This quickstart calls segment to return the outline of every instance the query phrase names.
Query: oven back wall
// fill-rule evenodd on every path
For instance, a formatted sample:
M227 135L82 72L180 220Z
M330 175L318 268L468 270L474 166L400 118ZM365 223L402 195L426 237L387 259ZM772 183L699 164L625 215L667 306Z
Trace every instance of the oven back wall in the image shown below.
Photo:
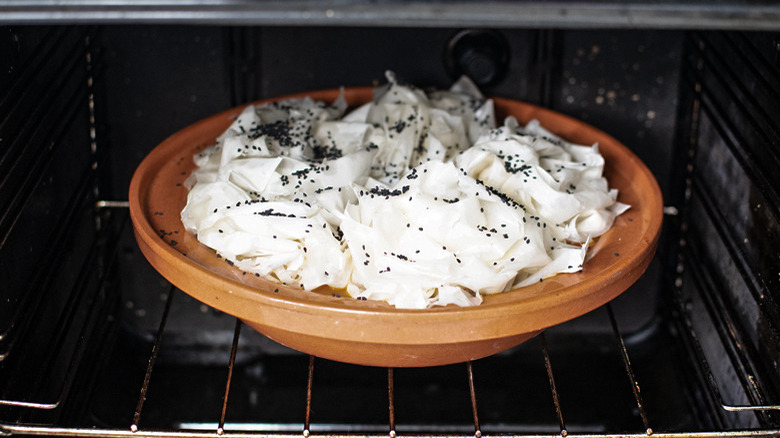
M145 26L113 26L100 29L100 45L105 52L102 60L105 120L110 124L105 142L132 153L128 156L115 154L116 197L124 195L133 169L124 158L136 163L167 135L215 112L255 100L303 91L344 86L361 86L385 83L384 71L393 70L400 79L422 87L448 87L454 79L444 64L446 47L460 29L239 27ZM671 155L682 44L682 31L564 31L504 29L497 31L508 43L508 65L500 80L482 88L485 94L513 98L545 106L581 119L612 134L640 155L657 175L662 188L666 189L668 159Z

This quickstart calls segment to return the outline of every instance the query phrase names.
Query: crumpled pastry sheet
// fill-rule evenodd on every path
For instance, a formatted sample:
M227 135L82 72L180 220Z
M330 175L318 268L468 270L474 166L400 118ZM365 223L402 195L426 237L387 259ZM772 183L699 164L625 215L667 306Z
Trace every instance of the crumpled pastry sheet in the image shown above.
M186 182L190 194L181 215L184 226L202 242L241 269L284 284L311 290L326 287L357 299L383 300L399 308L425 308L437 305L477 306L483 296L539 282L558 273L580 271L591 239L603 234L628 206L617 202L617 190L610 190L603 174L604 161L596 146L570 144L533 121L521 128L511 116L497 129L492 105L467 78L461 79L446 91L426 92L398 81L388 72L388 84L374 91L374 101L348 113L343 97L330 104L303 98L247 107L211 147L193 157L198 168Z

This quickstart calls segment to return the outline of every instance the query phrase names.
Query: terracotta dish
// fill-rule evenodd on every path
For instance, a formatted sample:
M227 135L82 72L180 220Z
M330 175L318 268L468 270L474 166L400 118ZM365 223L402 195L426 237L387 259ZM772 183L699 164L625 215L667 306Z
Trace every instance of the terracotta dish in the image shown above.
M603 305L623 292L645 271L655 252L662 220L662 198L657 182L642 162L622 144L599 130L563 115L521 102L496 98L495 104L499 121L511 114L522 123L537 117L545 128L571 141L583 144L597 143L606 161L605 173L611 186L619 190L619 201L632 205L631 209L619 217L610 231L600 237L590 249L582 273L561 274L532 286L486 297L481 305L467 308L451 306L421 310L401 310L380 302L366 301L281 286L236 269L184 230L179 216L189 192L182 184L194 167L192 156L215 142L215 138L227 128L243 108L232 109L196 123L172 135L153 150L138 167L131 182L129 196L131 218L138 243L148 261L169 281L203 303L237 317L256 330L284 345L318 357L364 365L396 367L434 366L478 359L516 346L549 327L577 317ZM352 106L371 100L371 88L346 89L347 100ZM336 98L337 89L301 94L330 102Z

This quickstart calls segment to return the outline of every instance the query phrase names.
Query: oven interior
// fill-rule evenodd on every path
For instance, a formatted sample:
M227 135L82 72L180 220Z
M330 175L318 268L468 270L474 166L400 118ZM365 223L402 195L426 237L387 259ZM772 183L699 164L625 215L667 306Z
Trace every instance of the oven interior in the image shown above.
M472 18L412 27L382 22L380 13L346 26L279 19L278 23L198 22L84 19L61 23L54 13L40 22L4 22L0 43L0 435L208 436L238 434L270 436L521 435L780 435L780 173L780 35L773 29L752 32L741 24L677 27L647 25L635 30L619 26L554 26L480 26ZM149 266L135 243L126 205L129 180L143 157L170 134L206 116L254 100L301 91L379 83L388 69L417 86L447 87L459 73L470 73L486 94L524 100L567 114L607 131L634 151L655 174L666 202L663 232L655 259L641 279L615 301L580 318L552 328L510 351L468 363L440 367L392 369L355 366L307 356L280 345L178 291Z

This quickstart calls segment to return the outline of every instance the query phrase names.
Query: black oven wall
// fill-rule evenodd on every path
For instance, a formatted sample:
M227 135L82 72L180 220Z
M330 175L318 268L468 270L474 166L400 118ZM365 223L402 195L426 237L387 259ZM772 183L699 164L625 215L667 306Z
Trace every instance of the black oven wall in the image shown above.
M85 28L45 27L3 27L0 48L1 77L0 82L0 214L0 386L0 399L23 400L45 408L34 415L49 420L63 415L63 409L53 409L63 393L63 381L74 381L76 375L87 370L77 366L88 346L99 352L103 336L91 336L95 327L114 314L118 296L114 293L105 293L113 245L106 245L106 238L115 237L114 229L97 214L96 202L100 195L99 153L95 147L93 94L94 74L90 40L95 33ZM19 411L3 406L12 415L19 415Z
M706 404L733 406L761 405L778 398L780 369L778 365L780 262L778 192L778 162L780 89L777 34L704 32L686 34L682 86L691 92L682 94L680 135L676 161L684 165L677 169L676 183L681 189L669 201L681 207L676 238L671 240L674 256L669 258L670 270L675 271L674 286L675 301L688 310L687 322L705 345L702 354L713 367L699 367L700 379L708 380L711 372L722 385L704 396ZM753 417L746 412L725 414L716 408L716 423L727 426ZM776 412L759 410L757 422L777 422Z

